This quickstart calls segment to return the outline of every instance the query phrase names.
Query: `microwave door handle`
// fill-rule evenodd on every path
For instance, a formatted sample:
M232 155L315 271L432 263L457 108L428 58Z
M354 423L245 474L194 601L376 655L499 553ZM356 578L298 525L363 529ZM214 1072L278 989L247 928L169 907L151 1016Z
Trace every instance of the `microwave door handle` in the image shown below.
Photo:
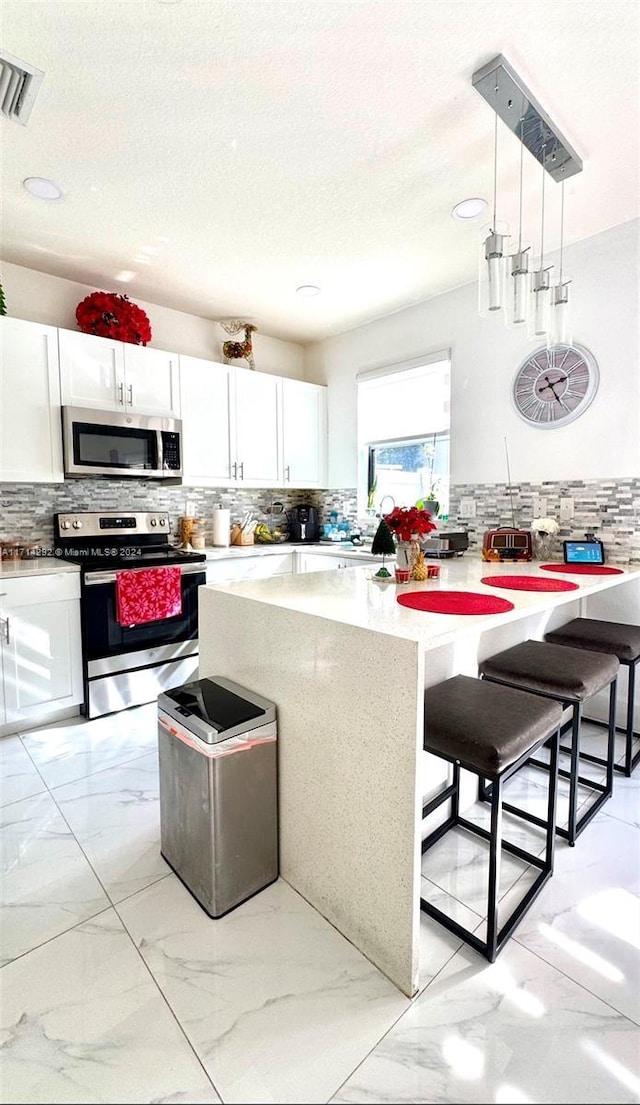
M155 430L156 438L157 460L157 467L160 472L164 473L164 462L163 439L161 430Z

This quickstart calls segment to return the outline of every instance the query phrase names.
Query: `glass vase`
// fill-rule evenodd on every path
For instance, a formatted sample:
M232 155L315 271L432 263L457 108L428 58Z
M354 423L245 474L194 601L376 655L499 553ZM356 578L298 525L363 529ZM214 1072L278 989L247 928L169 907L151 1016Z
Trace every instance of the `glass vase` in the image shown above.
M396 549L396 564L398 568L412 571L418 557L420 550L418 541L413 539L409 541L398 541Z

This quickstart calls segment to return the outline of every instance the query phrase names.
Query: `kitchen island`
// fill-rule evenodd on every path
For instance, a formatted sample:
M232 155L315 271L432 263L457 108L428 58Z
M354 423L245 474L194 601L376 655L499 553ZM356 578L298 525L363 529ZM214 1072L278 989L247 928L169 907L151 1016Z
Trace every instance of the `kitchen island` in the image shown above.
M421 811L423 796L435 793L443 783L442 762L423 753L423 701L425 689L457 673L476 676L478 662L521 640L542 638L545 632L577 616L605 617L640 624L640 568L625 568L623 574L595 576L553 575L579 584L577 590L554 592L499 590L481 582L482 577L507 574L547 576L537 564L485 564L475 556L442 561L440 580L405 585L379 584L372 579L373 566L200 588L200 676L226 676L276 702L278 710L280 874L409 997L418 986ZM481 592L509 599L514 609L498 614L465 616L410 610L395 601L401 592L448 589ZM624 708L624 685L619 696L621 721ZM590 716L600 716L596 700Z

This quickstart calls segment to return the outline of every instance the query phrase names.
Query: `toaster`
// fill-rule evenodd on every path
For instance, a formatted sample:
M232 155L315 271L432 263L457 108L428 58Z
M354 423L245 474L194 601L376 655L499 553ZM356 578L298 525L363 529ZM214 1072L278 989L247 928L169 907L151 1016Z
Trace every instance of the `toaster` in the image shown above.
M441 532L428 535L421 544L421 548L427 558L449 558L461 555L469 546L469 536L467 531Z
M482 559L486 561L531 561L533 557L532 542L532 536L530 531L507 527L503 527L486 531L483 538Z

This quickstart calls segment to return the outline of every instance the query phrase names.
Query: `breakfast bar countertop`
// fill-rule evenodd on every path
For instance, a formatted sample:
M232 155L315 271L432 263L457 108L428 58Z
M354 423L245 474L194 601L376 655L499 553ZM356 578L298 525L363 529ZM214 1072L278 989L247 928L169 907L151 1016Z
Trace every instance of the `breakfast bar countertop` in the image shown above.
M439 580L407 584L381 583L372 578L376 570L375 562L339 572L317 572L279 576L275 578L211 585L259 603L263 603L418 642L425 648L439 647L461 634L487 629L597 593L628 580L640 579L640 565L632 568L620 566L622 575L578 575L544 572L539 562L500 563L484 562L477 556L466 556L437 561L440 568ZM496 614L466 615L430 613L405 608L396 601L401 594L424 591L457 590L502 596L513 603L513 610ZM480 582L482 578L505 575L541 577L556 581L562 579L577 584L577 590L555 592L508 590ZM393 558L387 558L389 570L393 573Z
M540 563L484 563L479 556L468 555L440 562L440 579L406 585L374 582L375 564L200 587L200 677L225 676L277 703L280 875L340 931L408 997L417 993L421 973L432 968L420 959L420 910L422 803L437 794L447 779L445 762L423 752L425 690L459 673L477 677L479 662L520 641L543 638L546 631L581 615L640 624L640 565L618 573L592 576L545 572ZM402 595L448 591L469 591L508 600L514 607L497 614L440 614L405 608L396 600ZM513 575L571 581L578 586L566 591L524 591L491 587L482 577ZM463 771L461 809L474 804L477 780ZM618 708L625 709L622 679ZM590 716L599 717L596 697Z

